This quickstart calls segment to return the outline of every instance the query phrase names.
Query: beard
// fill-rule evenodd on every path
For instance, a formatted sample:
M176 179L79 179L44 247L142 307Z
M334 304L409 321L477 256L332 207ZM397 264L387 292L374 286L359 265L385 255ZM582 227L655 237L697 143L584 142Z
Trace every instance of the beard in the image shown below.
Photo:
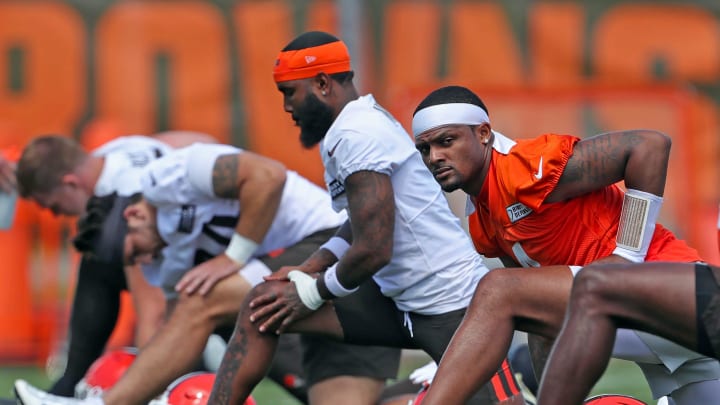
M334 120L334 113L330 107L319 100L314 94L310 93L305 99L302 107L295 110L294 119L299 120L299 126L301 130L300 137L301 144L308 149L312 148L322 140L331 126Z

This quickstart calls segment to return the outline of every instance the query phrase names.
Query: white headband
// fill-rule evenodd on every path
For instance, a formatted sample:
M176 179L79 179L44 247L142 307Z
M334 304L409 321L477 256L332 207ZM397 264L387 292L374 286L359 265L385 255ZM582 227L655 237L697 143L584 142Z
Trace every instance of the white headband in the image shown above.
M479 125L485 123L489 123L489 116L482 108L474 104L462 103L449 103L430 106L422 109L415 114L412 121L412 127L413 135L416 139L422 132L442 126L455 124L462 125Z

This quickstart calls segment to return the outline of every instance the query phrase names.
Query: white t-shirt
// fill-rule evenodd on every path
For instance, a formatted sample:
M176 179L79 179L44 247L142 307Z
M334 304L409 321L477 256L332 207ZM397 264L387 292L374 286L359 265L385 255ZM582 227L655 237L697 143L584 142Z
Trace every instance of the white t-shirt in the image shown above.
M142 192L147 201L157 208L157 226L160 236L167 244L162 253L162 261L158 269L146 269L145 274L151 283L171 290L184 274L194 266L223 252L229 243L242 212L238 199L226 199L215 196L212 189L212 169L219 156L242 153L242 149L226 145L197 143L185 148L177 149L148 165L141 178ZM292 246L313 233L340 226L347 218L345 212L337 213L331 209L329 195L324 190L292 171L288 171L278 211L268 232L252 257L258 257L278 249Z
M141 191L140 179L142 168L152 161L170 152L172 148L166 144L150 137L136 135L120 137L111 141L94 150L91 155L105 158L102 171L94 189L94 195L100 197L116 193L121 196L128 196Z
M383 294L393 299L400 310L432 315L463 308L468 305L479 279L488 271L457 218L452 212L440 187L424 164L408 134L390 114L377 104L370 94L347 104L334 122L320 145L320 151L325 169L325 180L332 197L333 208L338 211L348 208L344 185L346 178L357 171L373 171L389 175L393 186L396 209L395 217L392 261L373 275Z

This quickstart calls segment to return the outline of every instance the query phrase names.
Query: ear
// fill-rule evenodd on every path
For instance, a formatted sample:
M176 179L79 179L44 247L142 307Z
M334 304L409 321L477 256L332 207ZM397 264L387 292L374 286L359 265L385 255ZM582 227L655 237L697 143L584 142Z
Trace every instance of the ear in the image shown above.
M141 202L140 202L129 205L123 212L123 217L127 220L131 218L136 218L143 219L144 215L143 211L141 207Z
M493 134L489 123L483 123L483 124L475 126L473 129L475 135L479 142L486 145L492 140Z
M330 93L332 81L326 73L322 72L317 74L314 80L313 85L314 83L314 88L318 90L322 96L326 96Z
M64 185L68 185L76 188L80 186L80 178L74 173L67 173L61 177L61 184Z

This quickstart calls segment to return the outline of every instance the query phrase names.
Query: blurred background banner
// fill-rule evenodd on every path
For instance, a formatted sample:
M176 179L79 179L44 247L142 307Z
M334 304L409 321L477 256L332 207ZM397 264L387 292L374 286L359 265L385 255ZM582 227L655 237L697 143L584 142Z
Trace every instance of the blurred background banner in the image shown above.
M661 130L674 138L662 222L698 249L709 262L719 263L716 225L720 195L720 3L714 0L657 1L557 1L287 0L176 0L160 1L64 0L0 0L0 149L18 150L36 135L54 133L78 139L90 148L122 134L148 134L175 129L200 131L279 160L318 183L323 179L318 151L301 149L297 129L282 108L282 99L270 75L276 55L299 32L319 29L336 34L348 43L361 91L373 93L408 129L414 107L430 90L445 84L462 84L475 90L488 105L494 128L513 138L533 137L548 131L586 136L606 131L641 127ZM0 361L44 361L64 337L77 257L68 247L75 221L55 218L26 202L20 202L13 229L0 232ZM117 345L130 337L120 334Z

